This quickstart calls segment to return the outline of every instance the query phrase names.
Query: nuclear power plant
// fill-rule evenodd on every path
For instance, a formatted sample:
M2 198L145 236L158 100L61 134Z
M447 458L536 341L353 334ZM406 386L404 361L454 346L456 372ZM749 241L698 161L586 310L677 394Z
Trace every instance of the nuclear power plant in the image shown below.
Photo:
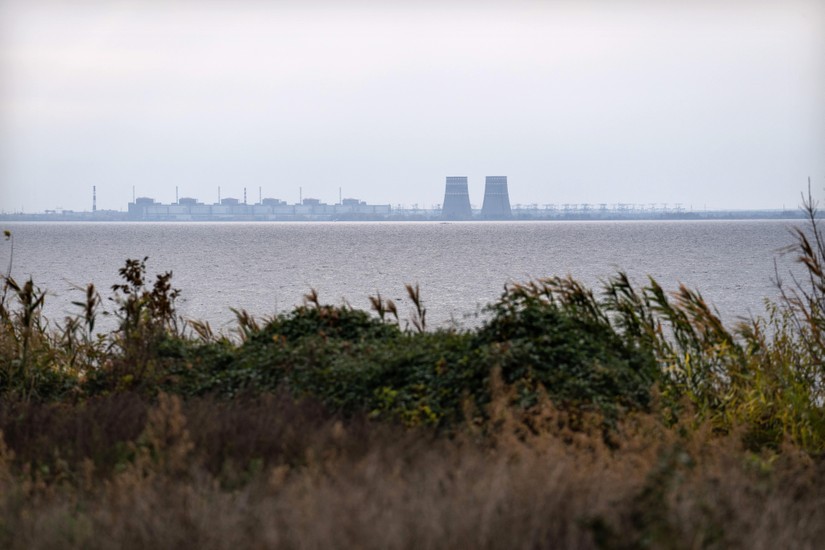
M449 220L467 220L472 219L472 210L469 197L468 180L467 176L447 176L446 181L445 196L442 208L442 219ZM498 220L511 219L512 217L506 176L486 176L485 191L480 218L487 220Z
M622 203L542 204L510 204L507 176L487 176L481 209L471 203L467 176L447 176L443 204L411 205L369 204L356 198L345 198L339 186L337 203L328 204L317 198L304 198L303 187L298 187L298 203L289 205L286 201L264 197L262 186L258 187L257 202L248 201L247 188L243 188L242 199L227 197L221 194L221 186L217 187L217 203L207 204L191 197L179 197L178 186L174 190L174 203L165 204L145 196L136 196L135 185L127 210L98 209L97 185L91 185L91 210L75 211L59 207L41 212L4 211L0 204L0 221L244 221L379 221L550 220L640 220L677 219L800 219L802 211L782 209L750 210L703 210L685 209L681 203L652 203L638 204Z
M468 178L464 176L453 177L447 176L445 194L442 210L442 218L448 220L468 220L472 218L472 213L468 188Z

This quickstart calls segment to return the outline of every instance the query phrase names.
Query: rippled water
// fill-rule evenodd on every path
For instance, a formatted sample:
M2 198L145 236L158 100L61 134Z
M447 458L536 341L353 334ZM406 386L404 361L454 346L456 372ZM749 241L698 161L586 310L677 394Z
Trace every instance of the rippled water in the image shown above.
M465 325L474 323L474 314L485 304L498 298L506 282L559 274L570 274L591 285L623 269L637 282L644 282L646 274L656 277L666 289L675 289L680 282L699 289L728 319L763 311L763 298L777 296L773 280L776 252L793 241L787 229L794 222L758 221L623 222L297 223L8 223L2 227L14 231L14 276L19 279L32 275L37 283L51 292L46 313L58 317L73 309L69 302L82 296L74 287L94 282L106 297L110 286L118 281L117 272L127 258L149 257L148 268L152 274L172 269L174 286L183 290L179 310L187 317L209 320L215 326L225 326L234 319L229 307L244 308L258 316L285 310L298 303L310 288L317 289L323 302L338 303L345 299L355 307L369 308L368 296L377 292L398 302L402 312L408 309L403 283L419 283L431 326L455 320ZM6 241L1 248L4 266L11 248ZM787 271L791 258L779 258L781 272Z

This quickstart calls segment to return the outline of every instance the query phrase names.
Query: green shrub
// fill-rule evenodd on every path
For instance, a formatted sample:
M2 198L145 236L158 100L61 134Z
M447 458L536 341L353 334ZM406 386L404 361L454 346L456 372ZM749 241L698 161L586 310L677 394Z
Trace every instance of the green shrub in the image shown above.
M535 398L535 391L540 384L558 405L594 408L612 417L623 410L648 408L651 403L651 388L658 378L659 370L652 352L616 330L597 307L587 314L554 298L552 280L510 287L500 300L491 307L493 317L479 330L475 339L477 347L487 345L488 361L500 366L504 381L518 386L528 403Z

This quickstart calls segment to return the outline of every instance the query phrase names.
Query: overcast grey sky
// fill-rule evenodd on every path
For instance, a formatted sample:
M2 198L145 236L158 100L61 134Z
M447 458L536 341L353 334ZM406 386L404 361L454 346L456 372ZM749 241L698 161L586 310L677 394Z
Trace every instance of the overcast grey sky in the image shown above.
M370 202L428 206L442 202L446 175L468 175L472 202L481 205L485 175L508 175L512 203L682 203L685 208L777 208L795 206L810 174L817 189L825 188L825 2L808 0L683 2L420 2L393 0L382 2L57 2L0 0L0 212L91 208L91 187L97 185L98 208L125 209L133 193L172 203L177 185L181 194L214 203L219 185L224 197L257 199L260 185L264 196L296 202L300 186L304 196L337 203L338 192Z

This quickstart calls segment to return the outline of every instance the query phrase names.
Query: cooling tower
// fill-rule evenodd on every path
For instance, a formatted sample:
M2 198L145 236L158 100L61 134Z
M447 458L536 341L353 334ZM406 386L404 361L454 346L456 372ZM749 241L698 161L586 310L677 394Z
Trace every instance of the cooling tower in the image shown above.
M485 192L481 215L482 219L510 219L512 216L510 205L506 176L487 176L485 183Z
M466 220L471 219L472 215L468 189L467 177L464 176L460 177L446 177L446 183L445 196L442 209L442 218L452 220Z

